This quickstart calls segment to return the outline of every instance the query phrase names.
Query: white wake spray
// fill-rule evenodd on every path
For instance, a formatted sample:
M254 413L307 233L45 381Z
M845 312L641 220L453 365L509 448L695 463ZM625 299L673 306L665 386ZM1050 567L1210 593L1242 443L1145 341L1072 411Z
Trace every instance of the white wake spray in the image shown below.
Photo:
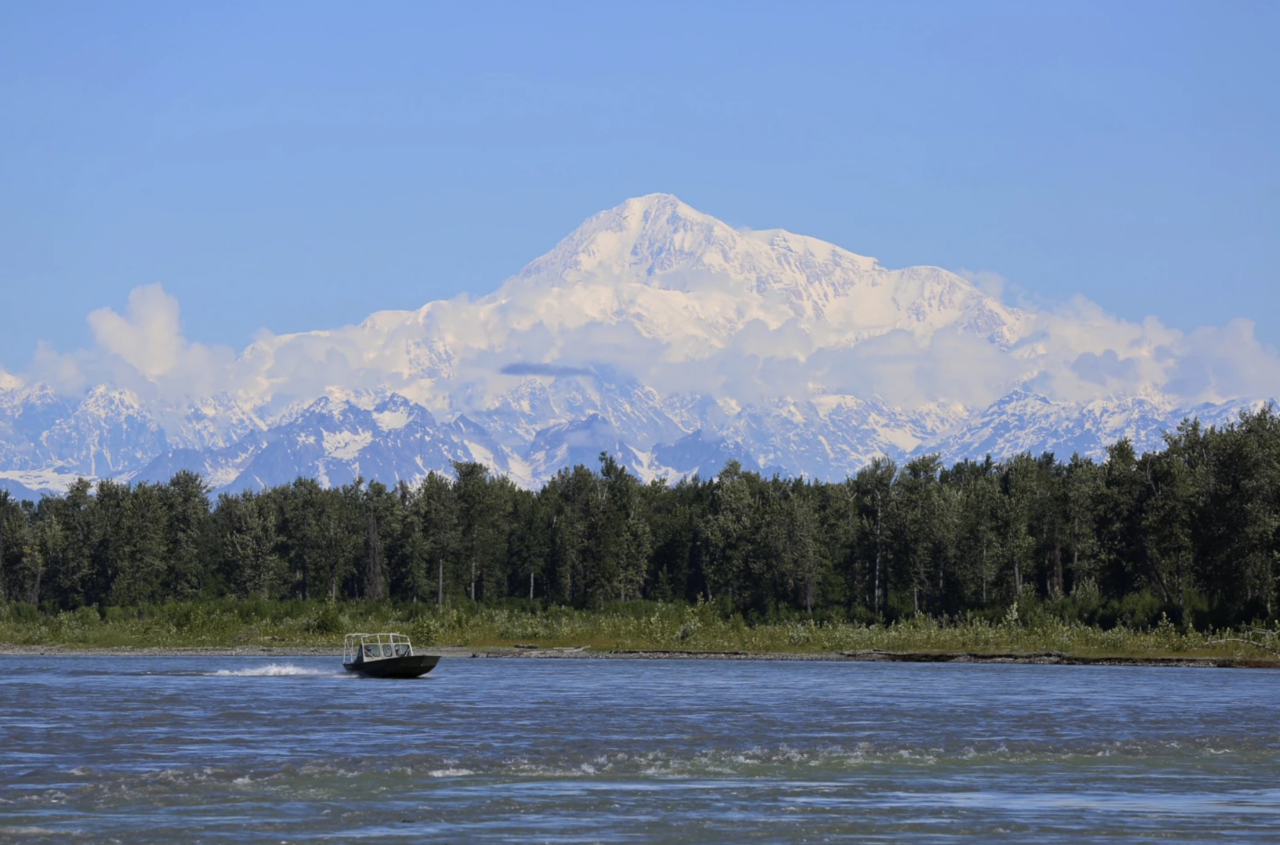
M218 670L209 674L213 676L224 677L287 677L291 676L306 677L343 677L343 673L324 670L307 668L289 664L273 664L265 666L232 670Z

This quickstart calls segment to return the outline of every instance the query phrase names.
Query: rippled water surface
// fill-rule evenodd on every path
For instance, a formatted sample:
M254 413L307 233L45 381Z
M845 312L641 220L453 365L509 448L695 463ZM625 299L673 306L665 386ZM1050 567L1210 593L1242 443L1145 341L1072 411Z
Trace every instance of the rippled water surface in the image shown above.
M811 662L444 659L434 673L416 681L382 681L346 676L335 659L84 657L0 657L0 841L234 842L375 841L489 842L1001 841L1280 841L1280 672L1099 667L868 664Z

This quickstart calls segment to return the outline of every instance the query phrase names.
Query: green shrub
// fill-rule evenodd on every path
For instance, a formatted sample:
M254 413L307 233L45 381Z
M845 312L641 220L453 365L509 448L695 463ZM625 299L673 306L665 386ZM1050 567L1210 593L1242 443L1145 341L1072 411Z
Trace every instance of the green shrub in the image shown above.
M336 603L326 603L309 613L306 618L306 629L308 633L320 635L336 635L344 632L341 617Z
M1244 634L1189 624L1183 625L1152 596L1098 606L1098 616L1114 613L1114 625L1085 625L1069 612L1073 608L1082 615L1088 604L1074 595L1049 602L1018 601L998 610L969 611L958 617L905 616L886 624L870 619L844 621L779 614L776 621L748 620L704 601L693 605L630 601L595 611L553 605L536 612L527 604L463 605L440 609L431 604L405 603L227 600L134 607L91 608L48 613L25 604L0 604L0 641L30 645L111 646L228 646L248 643L339 647L343 633L389 631L409 634L418 645L497 645L528 642L545 646L588 645L602 649L675 649L766 652L831 652L875 649L904 652L1062 652L1084 655L1234 654L1266 659L1266 654L1246 645L1206 645L1210 641ZM1206 606L1202 597L1187 597L1191 614Z

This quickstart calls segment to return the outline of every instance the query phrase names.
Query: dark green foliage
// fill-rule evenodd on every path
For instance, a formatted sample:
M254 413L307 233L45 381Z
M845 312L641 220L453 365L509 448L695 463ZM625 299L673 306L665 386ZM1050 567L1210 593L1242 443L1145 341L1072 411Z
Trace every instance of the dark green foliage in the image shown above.
M1126 440L1114 445L1101 465L1075 455L1065 463L1048 454L943 466L936 456L917 457L902 467L880 458L841 484L763 477L731 462L714 478L644 484L606 453L597 472L582 466L562 470L539 491L522 490L476 463L457 463L453 478L433 473L415 486L357 482L328 490L309 478L266 490L219 496L211 507L204 480L183 471L165 484L75 483L64 496L20 503L0 492L0 599L46 609L152 607L195 600L252 603L362 601L449 605L462 613L482 605L546 613L563 606L595 610L703 600L707 611L750 621L886 621L905 616L1001 620L1015 600L1024 619L1040 615L1104 626L1154 626L1162 617L1199 627L1275 619L1280 558L1280 418L1270 406L1216 430L1190 420L1168 435L1164 451L1138 456ZM314 633L334 633L337 612L300 609Z

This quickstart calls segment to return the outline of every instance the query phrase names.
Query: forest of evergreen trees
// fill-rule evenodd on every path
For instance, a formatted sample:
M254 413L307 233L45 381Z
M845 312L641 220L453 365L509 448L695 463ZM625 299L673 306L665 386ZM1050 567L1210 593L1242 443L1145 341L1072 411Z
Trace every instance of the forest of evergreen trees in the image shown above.
M597 471L581 466L563 470L539 491L523 490L477 464L456 464L454 477L433 473L415 487L359 483L327 490L314 480L210 499L201 477L182 471L165 484L78 481L65 495L24 503L0 492L0 599L53 609L141 605L219 597L369 599L457 604L524 601L592 608L619 600L707 601L751 621L807 616L870 622L920 613L942 616L1002 613L1016 598L1095 624L1150 624L1162 613L1184 623L1223 625L1275 618L1280 547L1280 416L1270 406L1217 429L1189 421L1167 436L1164 450L1139 456L1125 440L1112 447L1105 462L1023 454L1003 462L965 461L948 468L934 455L899 466L882 458L838 484L762 477L730 463L714 478L644 484L605 454Z

